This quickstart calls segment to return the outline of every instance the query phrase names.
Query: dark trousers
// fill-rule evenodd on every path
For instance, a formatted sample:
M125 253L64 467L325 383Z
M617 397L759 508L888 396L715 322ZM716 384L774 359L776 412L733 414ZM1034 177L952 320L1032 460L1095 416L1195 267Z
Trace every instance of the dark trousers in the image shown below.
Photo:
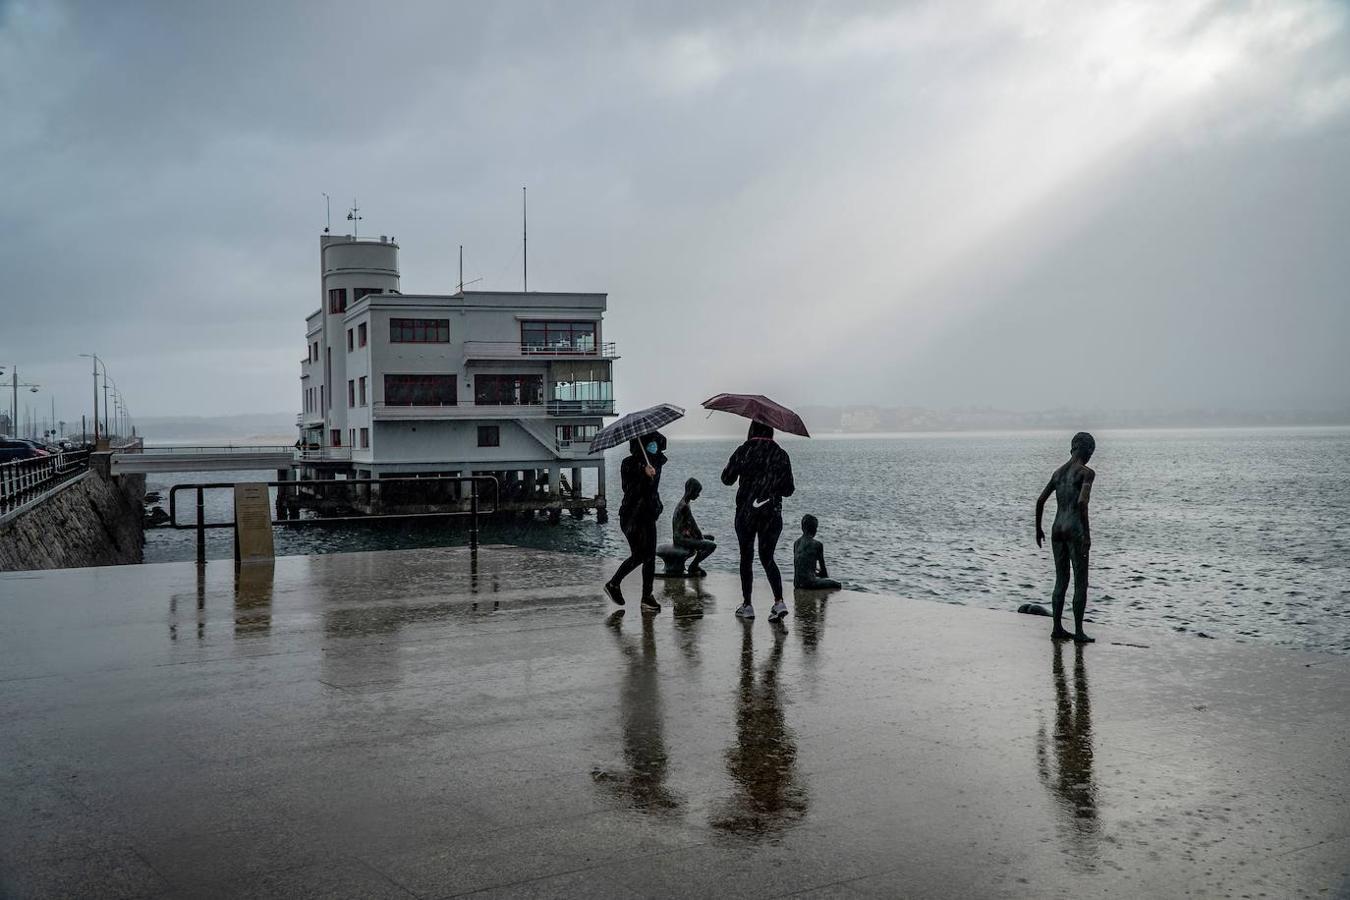
M711 540L701 539L677 539L675 543L677 547L688 551L692 556L688 563L690 569L699 568L701 563L717 549L717 544Z
M631 554L620 566L611 580L612 584L618 585L626 576L640 566L642 570L643 597L652 596L654 579L657 538L656 521L640 521L621 522L621 528L629 544Z
M783 597L781 573L774 559L775 550L783 528L781 512L772 505L760 510L750 508L738 510L735 520L735 530L740 550L740 574L744 601L750 604L752 594L754 554L757 545L760 561L776 600Z

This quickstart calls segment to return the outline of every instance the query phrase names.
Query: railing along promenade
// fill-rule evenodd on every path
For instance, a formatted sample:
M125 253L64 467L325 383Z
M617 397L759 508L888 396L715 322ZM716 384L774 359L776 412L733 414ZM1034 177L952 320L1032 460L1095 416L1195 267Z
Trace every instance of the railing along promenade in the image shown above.
M253 482L277 490L276 505L284 508L288 497L302 490L321 492L342 491L347 502L354 499L349 492L354 488L362 490L367 498L397 491L406 484L419 494L455 486L455 495L429 505L452 507L414 512L376 511L359 515L333 515L273 518L271 526L296 527L354 522L367 523L384 521L463 517L469 518L469 547L476 552L479 546L480 516L496 513L499 499L499 481L494 475L470 475L466 476L402 476L379 479L319 479ZM206 562L206 531L213 529L236 529L236 521L206 521L205 492L213 490L234 490L234 482L221 483L175 484L169 490L169 527L181 530L195 530L197 563L202 564ZM190 492L195 495L195 514L192 521L179 521L179 492ZM468 485L468 497L460 497L460 485Z
M39 499L54 488L88 470L90 451L60 451L50 455L0 464L0 517Z

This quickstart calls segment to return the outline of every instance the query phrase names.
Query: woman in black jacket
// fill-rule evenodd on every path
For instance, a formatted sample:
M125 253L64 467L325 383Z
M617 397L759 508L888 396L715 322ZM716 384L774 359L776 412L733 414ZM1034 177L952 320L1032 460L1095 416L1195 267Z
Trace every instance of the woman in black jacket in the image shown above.
M630 441L630 455L623 460L620 471L623 496L620 508L620 526L630 546L630 555L619 567L612 579L604 585L605 594L616 604L623 605L625 601L619 583L636 568L641 567L643 593L640 605L644 611L658 612L661 608L653 594L657 532L656 526L663 509L659 494L660 475L667 458L664 453L667 444L664 436L657 432Z
M774 594L775 601L769 616L770 622L780 620L788 614L783 595L781 574L773 556L782 530L781 499L793 495L795 489L789 456L773 439L773 428L757 421L751 423L747 439L731 456L721 476L723 483L729 486L740 480L736 498L735 530L740 549L740 572L744 602L735 614L743 618L753 618L752 595L754 553L757 545L760 560Z

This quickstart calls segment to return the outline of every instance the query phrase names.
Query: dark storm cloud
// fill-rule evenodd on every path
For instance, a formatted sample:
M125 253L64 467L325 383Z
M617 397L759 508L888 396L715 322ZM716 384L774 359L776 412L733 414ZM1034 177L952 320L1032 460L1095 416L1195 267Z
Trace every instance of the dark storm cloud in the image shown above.
M17 361L73 408L88 391L79 352L100 351L138 412L208 413L295 407L304 315L317 306L316 252L326 190L338 224L355 194L369 232L399 235L405 290L451 290L457 244L465 243L468 277L491 289L519 286L519 185L531 185L531 286L611 292L610 335L621 341L620 388L624 401L695 400L717 388L784 391L804 402L896 402L956 404L1046 405L1057 329L1113 330L1117 344L1093 357L1096 381L1062 403L1169 404L1179 382L1189 404L1347 403L1343 363L1322 325L1344 323L1346 262L1326 242L1345 227L1348 177L1342 164L1350 94L1346 16L1336 3L1100 5L798 4L0 4L0 163L0 265L8 285L0 362Z

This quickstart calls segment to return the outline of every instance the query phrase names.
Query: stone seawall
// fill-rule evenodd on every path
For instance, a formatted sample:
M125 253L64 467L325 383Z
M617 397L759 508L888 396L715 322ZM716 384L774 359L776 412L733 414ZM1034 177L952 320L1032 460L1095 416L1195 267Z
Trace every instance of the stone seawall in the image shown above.
M0 524L0 571L47 569L139 563L142 559L144 475L109 477L92 471L64 485L55 493L11 521Z

